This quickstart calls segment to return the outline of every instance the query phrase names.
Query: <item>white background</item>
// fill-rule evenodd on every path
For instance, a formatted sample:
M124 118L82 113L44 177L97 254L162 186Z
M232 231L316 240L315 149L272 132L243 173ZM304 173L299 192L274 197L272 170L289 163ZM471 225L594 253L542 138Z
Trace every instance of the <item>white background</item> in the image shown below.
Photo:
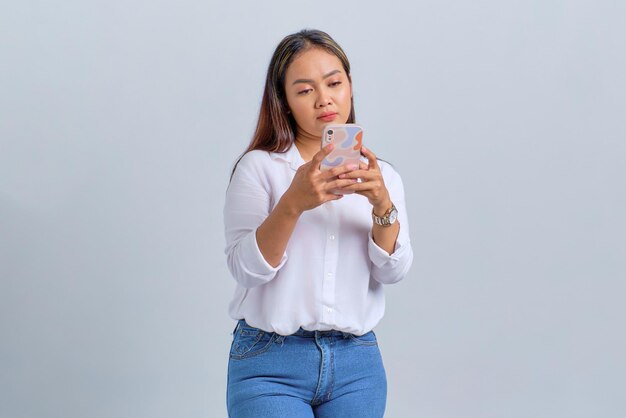
M106 418L225 417L226 367L234 322L226 312L235 285L225 265L222 208L231 165L249 142L256 122L265 74L273 48L286 35L306 27L326 30L342 45L352 62L357 121L366 128L364 143L399 170L405 182L415 261L407 279L387 288L387 315L376 329L389 379L387 417L470 418L615 418L626 414L626 348L624 295L626 291L626 142L626 5L617 1L471 1L359 2L202 2L195 0L5 1L0 8L0 412L1 418Z

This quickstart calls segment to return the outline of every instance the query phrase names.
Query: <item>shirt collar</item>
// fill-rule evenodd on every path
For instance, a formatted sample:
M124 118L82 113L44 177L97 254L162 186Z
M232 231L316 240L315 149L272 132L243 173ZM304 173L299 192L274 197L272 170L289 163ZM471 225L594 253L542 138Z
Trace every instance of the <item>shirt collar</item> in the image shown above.
M295 172L299 167L305 163L300 154L295 144L292 144L290 148L284 153L270 152L270 157L275 160L281 160L287 162Z

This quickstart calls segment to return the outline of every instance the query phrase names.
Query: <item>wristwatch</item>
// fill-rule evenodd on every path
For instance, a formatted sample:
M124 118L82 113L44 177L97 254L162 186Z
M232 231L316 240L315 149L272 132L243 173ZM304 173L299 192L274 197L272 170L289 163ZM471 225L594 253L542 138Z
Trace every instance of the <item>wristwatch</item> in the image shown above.
M396 222L398 216L398 212L393 202L390 209L388 209L382 217L377 216L372 209L372 218L374 222L378 225L385 227L391 226L392 224Z

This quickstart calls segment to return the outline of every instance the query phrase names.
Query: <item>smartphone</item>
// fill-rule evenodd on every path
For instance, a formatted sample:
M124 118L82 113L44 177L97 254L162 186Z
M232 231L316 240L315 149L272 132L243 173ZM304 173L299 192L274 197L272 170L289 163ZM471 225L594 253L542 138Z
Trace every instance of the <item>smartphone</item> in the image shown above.
M359 125L353 124L329 124L324 127L322 136L321 145L322 148L330 143L334 143L334 149L325 157L320 166L320 170L324 171L336 167L344 165L353 164L359 165L363 134L363 130Z

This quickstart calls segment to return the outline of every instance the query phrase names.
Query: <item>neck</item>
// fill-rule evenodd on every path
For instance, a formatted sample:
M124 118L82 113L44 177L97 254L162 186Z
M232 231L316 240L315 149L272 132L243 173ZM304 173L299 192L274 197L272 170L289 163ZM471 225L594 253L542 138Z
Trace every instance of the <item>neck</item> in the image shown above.
M306 133L298 133L295 139L295 144L301 156L305 162L309 162L313 157L320 149L321 139L317 137L310 135Z

